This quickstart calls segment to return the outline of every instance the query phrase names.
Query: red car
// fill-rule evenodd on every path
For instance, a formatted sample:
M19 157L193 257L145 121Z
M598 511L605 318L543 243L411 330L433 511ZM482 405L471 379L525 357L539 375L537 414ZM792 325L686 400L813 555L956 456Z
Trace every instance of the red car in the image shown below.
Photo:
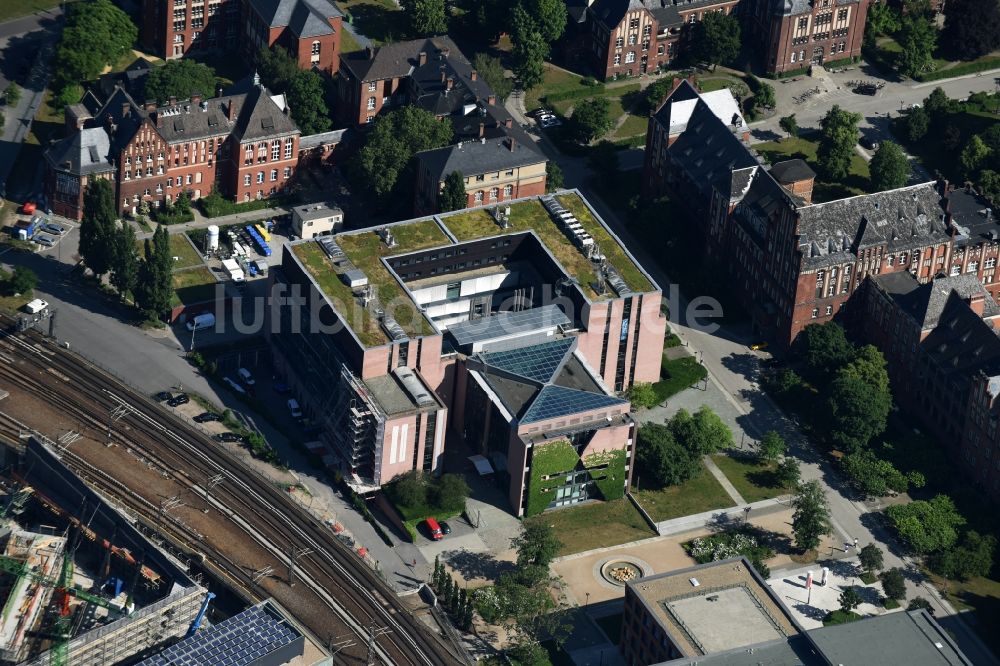
M424 521L432 539L436 541L443 539L443 534L441 528L436 519L432 517L429 517Z
M22 207L22 214L33 214L36 210L36 204L33 202L25 202Z

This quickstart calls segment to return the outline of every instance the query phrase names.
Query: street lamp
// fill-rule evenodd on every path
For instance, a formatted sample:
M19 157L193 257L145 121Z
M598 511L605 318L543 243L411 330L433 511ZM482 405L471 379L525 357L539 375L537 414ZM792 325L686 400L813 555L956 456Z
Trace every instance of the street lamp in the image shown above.
M586 592L586 597L585 606L589 606L589 602L590 592Z
M748 524L749 515L751 510L751 506L745 506L744 509L745 518L744 523L745 525Z

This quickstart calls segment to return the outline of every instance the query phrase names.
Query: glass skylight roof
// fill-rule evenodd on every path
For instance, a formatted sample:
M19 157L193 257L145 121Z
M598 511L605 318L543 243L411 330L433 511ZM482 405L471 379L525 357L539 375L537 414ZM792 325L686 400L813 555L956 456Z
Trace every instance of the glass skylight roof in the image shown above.
M540 392L520 420L521 424L547 420L575 413L619 405L625 405L626 401L608 395L571 389L556 385L547 385Z
M552 380L553 376L560 366L564 358L576 341L572 338L564 338L536 345L503 351L481 353L480 357L490 366L525 378L540 383L546 383Z

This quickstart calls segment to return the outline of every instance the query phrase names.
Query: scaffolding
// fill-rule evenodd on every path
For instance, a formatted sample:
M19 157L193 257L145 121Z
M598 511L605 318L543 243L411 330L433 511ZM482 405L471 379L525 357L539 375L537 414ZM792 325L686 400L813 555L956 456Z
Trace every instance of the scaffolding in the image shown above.
M341 369L341 384L333 414L333 418L339 425L333 429L333 441L338 454L348 467L351 476L357 475L357 471L367 467L377 472L375 461L380 459L381 453L385 416L368 390L360 379L344 365Z

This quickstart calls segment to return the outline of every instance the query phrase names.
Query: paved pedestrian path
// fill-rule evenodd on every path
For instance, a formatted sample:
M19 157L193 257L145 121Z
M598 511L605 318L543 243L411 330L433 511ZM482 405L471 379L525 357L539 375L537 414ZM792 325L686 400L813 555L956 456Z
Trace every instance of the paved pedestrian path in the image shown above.
M703 456L703 461L709 472L713 475L730 497L737 505L742 506L746 504L746 501L710 456Z

